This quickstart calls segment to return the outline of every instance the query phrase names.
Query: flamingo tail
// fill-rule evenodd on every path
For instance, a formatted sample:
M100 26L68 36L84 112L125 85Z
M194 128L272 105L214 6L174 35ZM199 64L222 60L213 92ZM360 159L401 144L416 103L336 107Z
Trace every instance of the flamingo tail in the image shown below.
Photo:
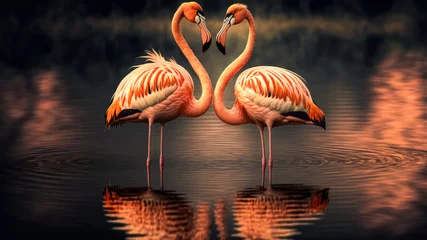
M118 100L114 100L116 101L112 101L106 112L104 116L105 120L105 126L107 127L111 127L116 119L118 115L122 110L120 107Z
M309 105L308 110L308 114L310 118L314 123L316 125L322 127L325 131L326 129L326 123L325 116L324 112L320 109L314 101Z
M283 116L291 116L304 120L308 121L312 121L315 125L319 126L326 130L326 126L325 115L321 109L313 102L312 104L311 102L307 108L307 111L297 111L282 113Z
M112 101L109 107L104 115L105 121L105 126L109 128L114 126L124 124L116 122L122 118L141 112L140 110L134 109L122 109L119 104L118 100L114 100L116 101Z

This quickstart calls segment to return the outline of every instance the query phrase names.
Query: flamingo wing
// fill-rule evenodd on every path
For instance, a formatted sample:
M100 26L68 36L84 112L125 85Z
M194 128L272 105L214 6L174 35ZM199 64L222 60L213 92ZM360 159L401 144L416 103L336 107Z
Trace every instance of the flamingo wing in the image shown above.
M147 51L148 55L142 57L151 62L136 66L128 75L123 78L116 90L111 99L110 105L105 115L106 124L109 125L114 121L138 112L142 112L145 108L151 107L161 102L171 95L186 82L190 83L192 88L193 86L190 74L172 59L168 61L163 58L160 54L154 51L150 52Z
M315 121L321 123L322 119L324 119L324 114L316 104L315 104L309 91L305 84L307 82L301 76L287 69L271 66L259 66L257 67L250 68L242 72L237 79L236 85L240 86L247 94L248 98L258 105L264 107L280 112L283 115L291 115L302 119Z

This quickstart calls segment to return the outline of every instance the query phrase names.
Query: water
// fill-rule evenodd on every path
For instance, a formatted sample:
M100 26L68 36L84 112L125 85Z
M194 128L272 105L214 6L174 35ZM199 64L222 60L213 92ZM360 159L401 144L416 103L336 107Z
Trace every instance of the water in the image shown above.
M291 126L273 129L273 154L274 166L267 178L272 188L261 188L261 154L258 130L255 126L229 126L218 120L212 109L197 119L182 118L166 125L164 148L165 163L164 176L164 190L160 189L158 156L159 126L154 126L152 142L151 189L147 189L145 165L147 138L147 125L131 124L105 132L103 115L113 91L130 66L141 61L133 59L151 46L168 56L172 56L186 68L191 69L171 39L166 22L152 26L145 33L158 34L151 38L131 35L129 29L109 35L114 41L99 37L90 40L84 32L74 31L61 32L61 21L47 31L54 43L50 54L44 55L39 64L25 69L5 65L2 69L1 110L1 146L2 157L0 174L2 181L2 229L11 240L29 237L119 239L166 235L170 237L223 239L260 238L271 239L284 237L296 239L420 239L426 237L427 155L426 56L425 49L412 39L408 39L399 27L392 33L377 33L377 40L366 40L372 36L347 36L352 31L336 27L334 35L313 31L298 33L286 26L279 26L275 34L258 34L254 56L245 68L261 64L285 67L298 73L307 79L309 88L316 102L327 115L327 131L311 126ZM246 25L231 30L227 56L222 56L214 46L202 55L196 28L184 23L184 33L210 74L214 85L220 73L242 50ZM230 85L225 92L226 105L231 106L234 100L233 89ZM219 19L207 24L213 33L221 23ZM194 73L190 71L195 81L196 95L200 96L200 86ZM128 44L126 39L137 39L138 43ZM266 28L270 21L258 22ZM72 39L80 44L70 45Z

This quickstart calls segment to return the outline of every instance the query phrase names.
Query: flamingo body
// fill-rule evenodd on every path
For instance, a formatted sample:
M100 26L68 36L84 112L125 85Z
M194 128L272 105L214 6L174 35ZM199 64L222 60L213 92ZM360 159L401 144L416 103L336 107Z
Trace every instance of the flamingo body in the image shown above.
M106 113L106 122L107 126L113 126L127 122L145 122L150 118L156 123L163 123L171 121L184 114L185 106L191 103L194 86L193 81L188 71L178 64L172 59L168 61L155 51L151 52L147 51L147 56L142 57L147 59L148 63L137 66L133 71L123 78L112 97L111 104Z
M271 122L272 127L281 126L287 124L310 124L314 123L325 128L325 121L324 114L313 101L309 91L304 83L305 81L301 76L289 70L273 66L258 66L247 69L238 76L235 86L235 96L244 110L251 123L261 123L268 126Z

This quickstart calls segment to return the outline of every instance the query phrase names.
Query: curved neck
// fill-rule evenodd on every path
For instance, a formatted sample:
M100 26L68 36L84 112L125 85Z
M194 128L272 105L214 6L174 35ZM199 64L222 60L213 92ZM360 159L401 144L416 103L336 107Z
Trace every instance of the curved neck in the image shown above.
M184 38L180 30L180 23L182 18L184 17L182 7L180 7L176 12L173 17L171 26L172 34L177 44L199 78L201 83L202 93L200 99L196 100L193 95L191 102L186 106L184 114L189 117L196 117L200 116L206 112L209 108L211 103L212 97L212 85L208 73L193 52L187 42Z
M224 92L226 85L230 82L233 77L249 60L251 56L254 47L255 39L255 29L254 18L248 10L246 17L249 25L249 33L247 42L246 46L244 50L222 73L217 83L214 94L214 108L215 112L220 119L224 122L231 125L236 125L248 123L248 120L244 117L242 108L240 104L236 101L232 109L226 109L223 98Z

